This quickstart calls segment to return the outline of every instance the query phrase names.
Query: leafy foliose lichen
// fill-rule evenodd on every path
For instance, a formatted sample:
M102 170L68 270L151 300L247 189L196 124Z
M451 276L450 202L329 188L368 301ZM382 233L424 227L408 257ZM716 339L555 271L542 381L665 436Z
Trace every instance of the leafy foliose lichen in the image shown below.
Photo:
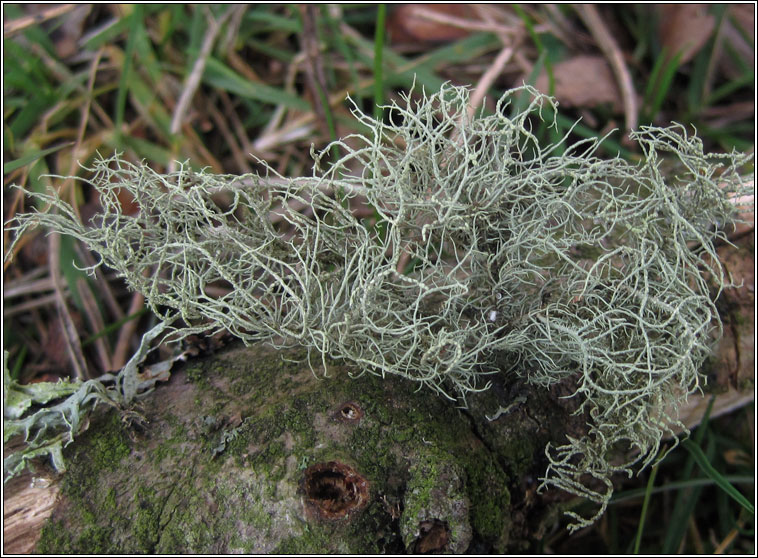
M497 102L494 114L468 114L469 89L446 85L437 94L391 107L389 124L354 112L371 133L336 142L346 154L323 173L319 164L330 148L316 155L313 177L291 179L271 175L225 176L193 171L186 165L167 175L115 158L95 161L91 182L98 191L103 211L86 225L57 194L30 194L58 210L18 216L12 226L18 235L38 224L80 239L145 296L153 311L181 334L226 329L247 342L262 341L305 346L312 354L349 360L371 373L399 375L465 401L466 393L486 387L486 375L504 370L546 387L570 379L589 422L586 434L546 448L550 464L543 482L597 501L600 510L589 520L575 515L575 527L585 525L603 512L612 491L611 474L653 461L663 434L677 421L676 407L704 381L699 370L721 325L705 277L710 274L719 290L730 283L717 259L713 241L726 239L723 227L736 215L730 197L746 190L738 172L751 158L747 154L704 155L701 141L679 124L666 128L645 127L633 134L645 157L638 163L596 157L597 139L541 146L531 130L534 119L555 110L555 101L527 87L509 91ZM368 226L346 208L359 195L377 211L378 225ZM674 178L664 177L659 167L662 153L679 160L681 171ZM126 189L141 208L136 215L124 214L117 194ZM227 294L215 296L208 287L220 281L230 287ZM620 463L609 459L621 447L632 457ZM514 108L516 98L529 100L525 109ZM227 196L226 205L215 202L220 192Z

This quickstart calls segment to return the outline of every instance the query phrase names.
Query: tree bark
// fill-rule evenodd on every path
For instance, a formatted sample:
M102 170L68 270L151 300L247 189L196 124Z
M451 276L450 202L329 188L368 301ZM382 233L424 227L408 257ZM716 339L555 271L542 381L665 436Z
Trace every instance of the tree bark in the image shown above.
M512 512L524 506L523 479L536 473L543 445L569 422L568 413L547 394L524 385L498 385L474 397L468 411L401 378L347 377L360 371L345 365L330 365L325 378L322 369L310 370L301 351L277 351L260 345L231 349L192 364L142 401L128 425L116 411L101 412L66 452L68 471L52 484L59 493L38 540L28 532L24 547L18 540L6 539L6 552L35 550L45 553L274 553L457 552L473 549L501 552L514 544L514 534L521 528ZM8 487L9 491L29 481L20 480ZM490 422L486 415L500 415Z

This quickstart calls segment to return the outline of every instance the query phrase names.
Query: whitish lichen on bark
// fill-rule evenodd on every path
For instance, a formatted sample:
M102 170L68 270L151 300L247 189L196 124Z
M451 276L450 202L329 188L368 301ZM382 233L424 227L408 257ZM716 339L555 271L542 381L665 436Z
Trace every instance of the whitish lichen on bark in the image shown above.
M247 342L281 339L284 346L305 346L313 356L343 358L376 375L395 374L460 400L486 386L487 374L505 371L547 388L569 378L574 383L579 412L591 418L587 433L551 442L545 450L550 462L543 482L598 502L598 512L588 519L575 516L574 529L597 518L611 497L611 474L646 466L657 456L661 438L678 419L672 410L703 382L699 369L711 349L712 333L721 324L702 271L712 273L719 291L728 284L713 247L735 214L728 195L744 193L739 172L752 156L703 154L701 141L682 126L643 129L632 134L645 155L639 164L596 158L597 139L542 147L531 130L534 119L555 108L554 101L527 87L505 93L492 114L467 115L469 90L446 85L440 92L404 106L392 105L388 124L354 112L370 129L370 137L356 137L359 148L336 142L348 154L321 173L317 154L314 178L270 181L258 176L234 177L191 171L186 165L168 176L116 159L95 161L93 182L104 209L92 224L81 223L71 207L55 195L32 194L58 211L19 216L12 227L19 235L37 223L82 240L145 297L156 314L182 334L226 329ZM341 203L360 194L376 209L381 223L369 228ZM666 180L658 168L661 154L677 158L684 171ZM141 208L135 216L123 215L117 193L125 188ZM286 233L272 225L268 215L281 202ZM231 288L225 296L212 297L206 287L219 280ZM231 197L227 206L216 205L213 196L222 190ZM621 447L632 458L612 463L611 456ZM529 101L522 110L510 105L523 95ZM311 208L306 216L289 203ZM123 377L134 387L134 370ZM401 257L412 263L398 272Z

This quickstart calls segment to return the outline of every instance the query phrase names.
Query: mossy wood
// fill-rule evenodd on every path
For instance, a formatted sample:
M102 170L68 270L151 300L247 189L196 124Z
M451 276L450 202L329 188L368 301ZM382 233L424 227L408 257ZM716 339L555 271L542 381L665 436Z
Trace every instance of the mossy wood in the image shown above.
M540 472L544 444L555 431L565 430L568 413L541 392L531 392L526 386L496 387L477 396L468 410L457 409L451 402L418 391L412 382L395 377L388 381L369 375L349 380L347 367L335 364L315 375L302 360L305 352L277 351L258 344L249 348L237 347L190 366L140 403L145 422L126 424L114 409L98 415L86 433L65 450L69 469L61 479L59 499L35 549L45 553L215 553L238 552L310 553L423 552L503 551L525 535L524 479ZM504 401L519 401L504 413Z

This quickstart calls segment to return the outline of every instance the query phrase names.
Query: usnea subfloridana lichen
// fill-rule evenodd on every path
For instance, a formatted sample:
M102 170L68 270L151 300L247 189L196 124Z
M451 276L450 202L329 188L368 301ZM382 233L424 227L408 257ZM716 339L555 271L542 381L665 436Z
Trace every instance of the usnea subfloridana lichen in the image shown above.
M163 326L184 335L201 331L227 330L244 340L306 346L312 354L347 359L362 371L403 376L465 403L466 393L485 388L488 373L515 374L546 387L568 379L589 421L587 435L547 446L550 464L542 483L585 496L601 505L590 520L574 515L575 527L588 524L603 511L612 491L611 474L650 464L664 435L677 420L676 407L704 381L699 371L721 326L705 277L709 274L718 291L730 284L715 254L714 240L726 240L723 225L735 217L729 195L743 193L739 171L749 155L704 155L701 141L682 126L643 128L632 135L645 155L639 163L595 157L598 139L541 146L530 128L543 109L555 110L555 101L527 87L507 92L498 102L494 114L467 115L469 90L446 85L438 94L391 107L389 124L354 112L371 133L336 143L346 154L324 172L319 164L330 148L316 155L313 178L214 175L183 166L168 175L115 158L95 161L92 180L103 209L90 223L82 223L72 208L55 194L29 194L57 209L17 216L11 227L18 236L37 224L81 240L145 297ZM375 209L379 222L370 227L347 209L349 200L360 196ZM117 395L126 401L134 397L136 366L122 373ZM136 215L123 214L117 193L126 189L140 207ZM679 174L666 179L659 168L662 154L678 161ZM209 286L220 283L230 287L222 296L212 295ZM514 109L511 102L523 95L530 99L525 109ZM628 460L610 462L611 455L621 447Z

